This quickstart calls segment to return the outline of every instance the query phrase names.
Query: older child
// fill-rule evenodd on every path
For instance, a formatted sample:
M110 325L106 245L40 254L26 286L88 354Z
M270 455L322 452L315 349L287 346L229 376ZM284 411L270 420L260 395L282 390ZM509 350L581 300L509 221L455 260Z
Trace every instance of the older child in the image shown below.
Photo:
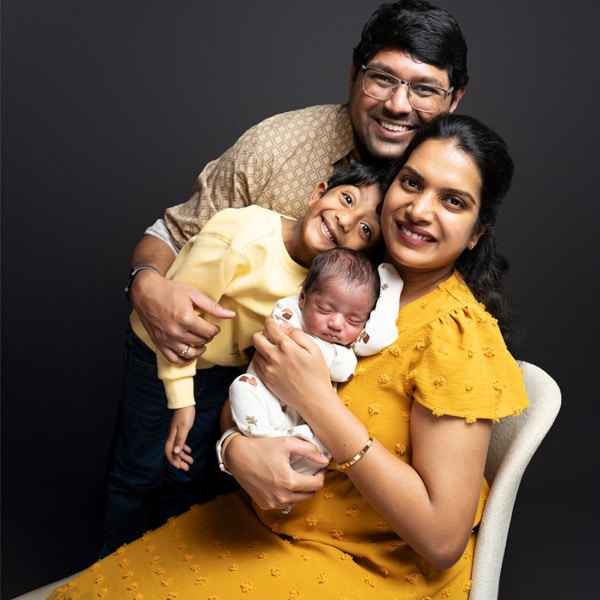
M156 359L157 371L144 366L129 369L135 390L129 388L124 398L124 426L115 451L115 457L108 481L105 515L106 542L102 554L109 552L197 502L206 500L213 492L206 487L217 471L213 451L219 432L219 417L231 382L250 361L243 350L251 346L251 335L260 330L278 298L297 293L313 258L320 252L340 245L367 252L377 252L381 246L379 209L387 185L388 165L384 163L359 163L335 172L328 181L319 183L308 200L308 209L304 218L296 220L258 206L224 210L216 214L182 250L168 274L169 278L198 287L231 313L231 319L218 319L204 314L220 327L220 332L202 354L183 338L179 355L191 359L182 366L168 362L155 348L137 312L132 312L130 322L140 355L156 352L148 364ZM165 387L151 394L155 388L150 379L158 375ZM174 412L170 410L195 405L195 411ZM153 500L158 496L158 509Z

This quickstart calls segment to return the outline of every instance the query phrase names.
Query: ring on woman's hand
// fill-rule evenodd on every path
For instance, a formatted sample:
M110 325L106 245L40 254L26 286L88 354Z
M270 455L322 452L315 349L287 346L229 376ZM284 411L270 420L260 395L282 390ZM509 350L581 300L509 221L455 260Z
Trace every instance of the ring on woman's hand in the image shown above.
M184 348L183 349L179 354L181 357L185 358L190 348L190 344L185 344Z
M287 515L288 514L289 514L292 509L293 505L294 504L289 504L286 508L282 509L282 513Z

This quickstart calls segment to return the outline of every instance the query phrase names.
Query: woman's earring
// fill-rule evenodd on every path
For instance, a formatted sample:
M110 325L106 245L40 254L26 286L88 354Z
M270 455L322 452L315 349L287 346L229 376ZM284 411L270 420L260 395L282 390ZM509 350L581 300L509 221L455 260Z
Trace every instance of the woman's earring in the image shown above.
M474 241L470 241L467 246L468 250L473 250L474 246L475 248L475 243Z

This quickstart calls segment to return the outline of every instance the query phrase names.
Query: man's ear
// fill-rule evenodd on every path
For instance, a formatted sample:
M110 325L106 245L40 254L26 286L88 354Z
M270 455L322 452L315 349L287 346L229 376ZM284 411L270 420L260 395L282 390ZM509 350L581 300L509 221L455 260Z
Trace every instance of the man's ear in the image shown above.
M350 70L348 84L348 91L349 95L351 95L353 86L356 80L358 74L358 70L354 64L352 64Z
M456 109L460 101L466 92L467 90L466 86L454 91L452 94L452 101L448 112L453 113Z

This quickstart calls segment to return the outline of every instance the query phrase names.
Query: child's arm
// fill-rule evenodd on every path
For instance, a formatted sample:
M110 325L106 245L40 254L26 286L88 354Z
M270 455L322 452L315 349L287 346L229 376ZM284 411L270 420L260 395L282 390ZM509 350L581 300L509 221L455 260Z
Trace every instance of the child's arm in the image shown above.
M165 446L165 454L170 464L174 467L185 471L189 470L190 466L193 462L191 455L191 449L186 443L187 436L194 423L195 415L195 405L173 410L169 433Z

